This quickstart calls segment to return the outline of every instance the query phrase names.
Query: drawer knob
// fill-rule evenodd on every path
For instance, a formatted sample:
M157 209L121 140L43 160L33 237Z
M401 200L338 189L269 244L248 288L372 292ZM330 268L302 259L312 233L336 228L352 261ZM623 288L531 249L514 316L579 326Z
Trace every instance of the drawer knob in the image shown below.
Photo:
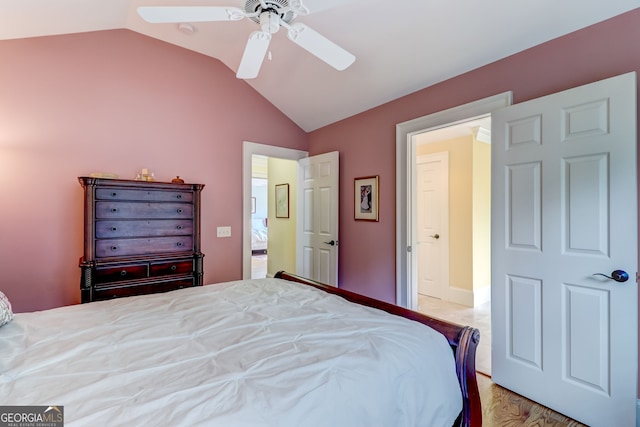
M177 246L180 247L184 246L183 245L183 243L181 242L177 242Z
M126 276L127 272L126 270L122 270L120 273L120 276Z
M112 192L111 195L112 197L116 197L117 195L117 193L116 192Z
M183 228L183 226L182 225L178 225L177 228L178 230L182 230Z
M170 268L171 271L175 271L177 270L177 266L176 265L172 265Z
M180 195L179 193L177 196L177 199L181 199L182 197L181 193Z
M177 213L181 214L183 211L182 207L181 209L180 207L178 210L177 208Z
M113 251L115 251L119 248L116 246L111 246L111 248L109 248Z
M115 231L113 232L117 231L117 227L113 226L115 227L111 227L111 231Z
M112 208L111 211L113 213L117 212L119 210L116 208Z

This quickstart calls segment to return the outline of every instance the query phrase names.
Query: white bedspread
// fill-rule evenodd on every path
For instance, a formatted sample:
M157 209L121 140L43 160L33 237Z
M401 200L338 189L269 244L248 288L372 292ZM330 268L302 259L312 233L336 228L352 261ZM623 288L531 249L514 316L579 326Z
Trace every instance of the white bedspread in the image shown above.
M196 287L173 292L65 307L41 312L16 314L14 321L0 329L0 405L64 405L65 425L72 426L309 426L348 427L451 426L462 406L452 352L442 335L418 323L350 303L338 297L305 286L278 279L262 279Z

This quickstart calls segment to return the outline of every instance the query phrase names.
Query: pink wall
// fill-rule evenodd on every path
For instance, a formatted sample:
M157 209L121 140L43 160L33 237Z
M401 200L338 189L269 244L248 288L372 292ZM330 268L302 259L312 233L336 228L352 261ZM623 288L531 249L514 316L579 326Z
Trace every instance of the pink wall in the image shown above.
M341 156L340 231L340 282L342 287L391 302L395 299L395 124L507 91L513 91L513 102L517 103L606 78L633 71L640 72L640 8L612 19L541 45L386 104L310 134L310 155L339 149ZM380 174L381 204L379 224L353 221L352 183L354 177Z
M311 155L333 150L340 150L340 245L339 274L341 287L391 302L395 302L395 168L396 124L507 91L513 91L513 102L517 103L580 85L632 71L640 71L640 8L626 14L560 38L459 76L310 133L309 151ZM380 175L380 223L353 221L353 180L356 176Z
M159 180L169 180L177 174L187 181L206 184L202 197L202 243L206 284L242 277L242 178L242 140L307 150L308 135L217 60L125 30L117 30L0 42L0 263L0 289L7 294L18 312L79 303L79 258L82 254L82 191L76 177L96 171L114 172L125 178L133 178L142 167L151 168ZM215 228L221 225L231 225L232 238L216 239Z

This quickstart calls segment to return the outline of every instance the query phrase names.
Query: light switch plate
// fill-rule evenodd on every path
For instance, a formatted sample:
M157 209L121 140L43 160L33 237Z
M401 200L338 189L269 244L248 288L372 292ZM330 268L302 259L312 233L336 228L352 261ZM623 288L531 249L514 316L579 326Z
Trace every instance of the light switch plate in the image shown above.
M219 226L221 227L217 227L217 237L231 237L231 227L229 226Z

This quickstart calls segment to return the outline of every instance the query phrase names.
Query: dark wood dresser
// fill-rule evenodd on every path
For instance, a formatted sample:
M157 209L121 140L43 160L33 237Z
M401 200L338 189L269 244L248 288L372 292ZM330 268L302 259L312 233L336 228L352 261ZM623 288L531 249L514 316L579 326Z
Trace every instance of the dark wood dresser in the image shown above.
M79 177L79 181L84 190L84 254L79 263L81 271L81 299L83 303L120 297L169 291L181 288L202 285L203 275L203 255L200 250L200 196L203 184L183 184Z

